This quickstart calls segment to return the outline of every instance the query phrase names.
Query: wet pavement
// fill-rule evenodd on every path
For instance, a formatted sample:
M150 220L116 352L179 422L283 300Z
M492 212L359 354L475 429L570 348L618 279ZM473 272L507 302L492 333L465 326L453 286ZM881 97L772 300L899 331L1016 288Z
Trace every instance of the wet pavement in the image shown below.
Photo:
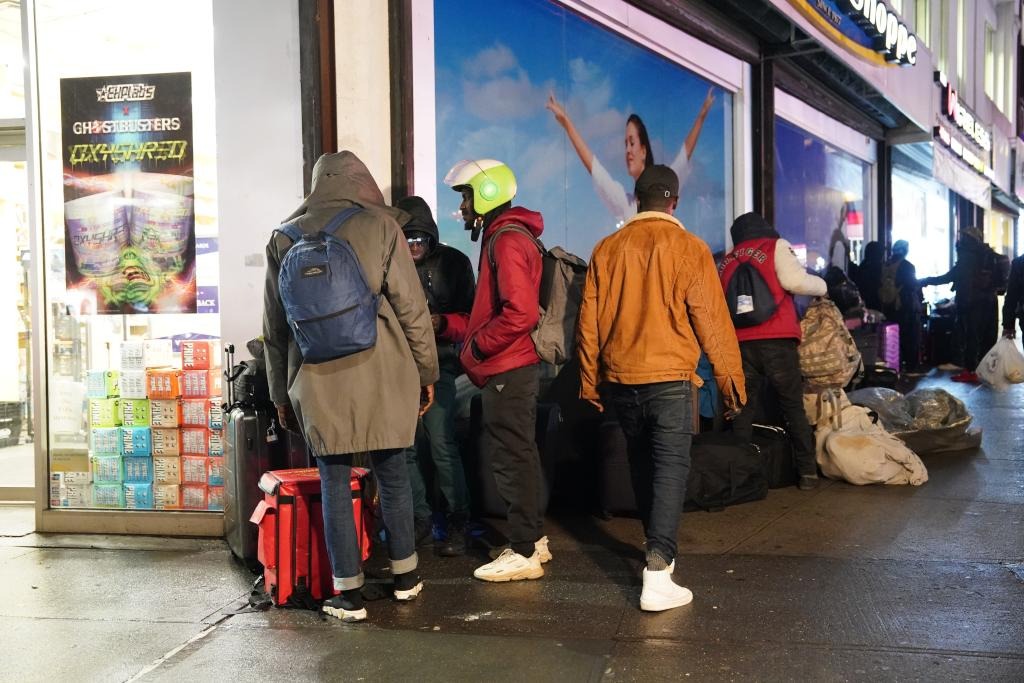
M1024 681L1024 384L1004 394L950 383L935 372L920 385L940 385L964 399L985 431L982 450L924 457L931 479L924 487L857 487L829 481L817 491L771 490L767 499L714 513L686 513L682 522L676 578L694 591L693 605L657 615L638 611L641 533L636 520L556 515L548 525L554 559L541 581L501 585L481 584L469 576L483 555L447 560L423 554L424 594L413 604L371 601L369 622L352 626L293 609L240 614L253 577L233 562L223 542L90 536L44 536L26 533L22 511L0 508L0 527L13 535L0 538L0 584L6 588L0 607L0 678L13 681L408 680L652 681L657 680L949 680Z

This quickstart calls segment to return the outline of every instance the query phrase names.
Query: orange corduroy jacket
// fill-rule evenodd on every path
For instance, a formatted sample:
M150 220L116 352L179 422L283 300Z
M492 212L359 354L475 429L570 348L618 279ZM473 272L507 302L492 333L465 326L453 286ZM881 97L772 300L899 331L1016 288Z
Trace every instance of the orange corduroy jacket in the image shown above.
M593 250L577 326L577 344L581 367L581 398L598 399L598 384L608 382L631 385L681 380L703 385L695 371L702 348L714 367L714 377L728 408L740 408L746 401L745 384L739 346L713 259L707 244L687 231L672 215L655 210L638 213L615 233L603 239Z

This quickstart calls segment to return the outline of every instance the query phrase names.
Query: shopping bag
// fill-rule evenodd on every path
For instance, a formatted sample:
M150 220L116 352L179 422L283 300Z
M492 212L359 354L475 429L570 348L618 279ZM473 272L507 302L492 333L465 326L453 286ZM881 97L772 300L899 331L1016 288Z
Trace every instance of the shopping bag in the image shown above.
M1024 355L1013 340L1003 336L988 352L984 357L976 370L977 375L987 384L998 390L1005 390L1011 384L1024 382Z

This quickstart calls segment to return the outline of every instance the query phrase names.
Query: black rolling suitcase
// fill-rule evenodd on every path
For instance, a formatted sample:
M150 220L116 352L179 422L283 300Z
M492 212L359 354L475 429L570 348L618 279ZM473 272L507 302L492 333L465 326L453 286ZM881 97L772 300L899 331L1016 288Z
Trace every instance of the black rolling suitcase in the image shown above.
M273 405L267 397L251 393L245 396L235 395L235 384L245 371L234 365L234 346L229 344L224 348L227 355L227 387L229 408L226 412L224 476L224 511L225 537L233 554L252 569L258 568L257 551L258 527L249 521L254 510L264 496L258 485L263 473L276 468L276 454L280 449L276 442L268 441L268 434L272 440L276 434L279 441L284 430L277 429ZM242 381L242 387L248 387L252 382Z
M464 460L474 516L504 518L507 514L507 506L498 491L494 478L490 454L480 447L480 438L482 418L482 398L478 394L472 398L470 406L470 455ZM550 496L559 448L557 440L560 421L560 410L557 404L539 403L537 407L536 439L541 463L543 481L541 507L546 510Z

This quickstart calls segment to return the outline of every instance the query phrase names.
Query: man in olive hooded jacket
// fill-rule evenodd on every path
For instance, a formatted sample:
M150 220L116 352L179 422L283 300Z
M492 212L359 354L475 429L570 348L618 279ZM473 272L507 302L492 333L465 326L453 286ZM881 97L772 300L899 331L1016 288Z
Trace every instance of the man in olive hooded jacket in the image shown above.
M400 226L409 216L385 205L381 192L364 164L351 152L323 155L314 166L312 192L287 221L306 234L316 234L345 208L362 208L333 232L350 244L365 274L369 289L380 296L377 320L377 341L371 348L334 360L312 364L303 360L286 317L278 282L282 260L293 243L277 230L268 240L264 308L265 353L270 393L283 426L301 430L320 470L325 536L336 588L341 594L324 602L323 611L349 622L367 618L360 590L364 583L349 485L354 455L367 456L378 482L382 513L388 530L388 548L397 600L413 600L423 587L417 573L411 490L403 451L413 443L418 416L433 400L433 385L439 375L434 336L426 301Z

